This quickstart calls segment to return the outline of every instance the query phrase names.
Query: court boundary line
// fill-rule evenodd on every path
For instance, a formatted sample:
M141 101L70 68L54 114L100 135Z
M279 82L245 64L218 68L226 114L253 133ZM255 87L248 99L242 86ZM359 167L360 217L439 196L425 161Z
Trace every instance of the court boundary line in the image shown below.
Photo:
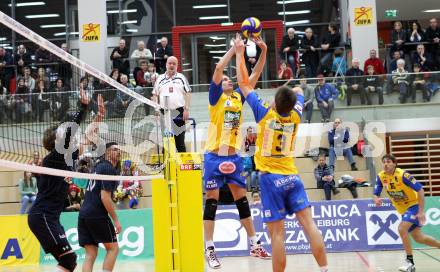
M423 254L433 259L438 262L440 262L440 259L429 254L425 252L424 253L424 249L420 249L415 251Z

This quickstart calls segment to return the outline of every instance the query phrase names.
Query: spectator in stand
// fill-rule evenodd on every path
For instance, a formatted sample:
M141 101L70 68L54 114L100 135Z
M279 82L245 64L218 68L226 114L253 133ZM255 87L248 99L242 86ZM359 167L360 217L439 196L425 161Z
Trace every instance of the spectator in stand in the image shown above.
M3 87L4 86L7 90L9 95L11 93L10 84L10 80L13 78L14 74L13 59L11 55L3 48L5 47L0 46L0 79Z
M318 160L318 164L316 168L314 169L314 173L317 184L317 188L319 189L323 189L324 191L326 201L327 200L331 200L331 193L333 192L334 196L340 192L336 187L335 180L334 182L333 168L328 166L326 163L326 158L325 154L320 154Z
M72 77L72 68L71 64L57 57L56 56L56 60L58 63L58 77L64 79L67 84L65 84L70 86L70 81ZM69 50L68 46L66 43L62 43L61 45L61 49L66 52L70 54L71 54Z
M392 77L393 83L399 87L399 91L400 95L399 98L401 104L406 103L406 99L409 93L408 94L409 88L409 76L408 71L405 70L405 62L402 58L397 61L397 68L396 70L392 72ZM415 102L414 100L413 103Z
M80 188L74 184L70 184L68 191L69 192L64 205L64 212L77 212L79 211L81 206L82 200L80 196Z
M281 59L287 62L292 70L293 74L296 75L298 60L299 39L298 35L295 34L295 29L290 27L287 31L287 35L283 37L281 45L280 52Z
M244 54L246 67L248 71L249 74L251 74L261 53L261 50L255 43L252 39L245 39L245 43L246 47Z
M43 80L39 80L38 82L37 80L37 85L36 89L33 90L32 99L32 107L34 116L34 120L38 120L39 122L43 122L44 118L44 114L45 110L50 108L50 101L51 95L49 94L49 90L46 88L45 83Z
M307 84L307 79L306 79L303 74L300 79L300 86L303 90L304 94L304 103L303 107L306 113L306 122L310 124L311 120L313 112L313 104L315 93L312 87Z
M354 160L352 151L350 146L348 146L349 140L350 140L349 129L345 127L343 127L342 123L342 119L336 118L333 124L333 128L328 132L328 139L330 148L329 149L329 164L331 168L335 169L334 164L336 158L342 156L343 156L347 159L351 166L351 171L358 171L356 164Z
M18 74L21 75L23 75L24 71L23 70L24 68L31 64L32 60L31 59L31 54L27 52L27 50L23 44L20 44L18 47L17 52L15 55L14 59Z
M157 48L156 55L156 70L160 73L158 74L163 74L166 70L166 64L168 57L173 56L173 54L172 47L168 44L168 40L167 37L162 37L160 43L159 47Z
M372 105L371 94L372 93L377 93L378 95L378 102L381 106L384 102L383 94L383 90L380 77L377 75L375 75L374 65L369 65L367 68L367 75L365 76L363 85L365 88L365 93L368 105Z
M261 205L261 201L260 194L258 191L253 191L251 195L252 197L252 204L255 205Z
M280 67L278 73L278 79L283 80L288 80L293 79L293 72L291 68L286 65L288 64L284 61L282 61L280 65Z
M0 82L0 124L3 124L7 122L8 118L12 117L11 116L9 108L10 106L10 98L5 87L3 87L1 81Z
M419 44L425 40L425 34L419 23L416 21L415 21L411 23L411 30L412 31L408 32L409 38L409 42L412 43ZM411 46L411 50L412 52L415 48L416 50L416 46Z
M411 80L411 93L412 101L415 102L416 100L416 92L417 90L421 90L423 95L423 102L429 102L431 97L429 89L426 83L426 78L430 75L421 72L421 68L419 64L415 63L413 66L413 74L410 76Z
M114 48L110 56L110 60L112 60L112 68L115 69L115 68L119 70L121 74L122 73L128 75L130 74L129 54L129 50L126 46L126 42L124 39L120 39L118 47Z
M144 79L148 82L148 87L150 87L154 86L157 79L158 79L159 75L156 71L156 69L153 63L149 63L148 66L147 71L144 75Z
M392 44L390 52L390 56L393 56L394 51L398 51L400 52L402 57L404 56L404 46L405 42L409 40L408 38L409 38L406 31L402 28L402 24L400 21L396 21L395 23L394 21L394 28L391 34L391 40Z
M32 110L30 102L31 100L30 90L27 87L23 78L18 79L17 89L13 97L13 104L15 108L15 121L19 123L21 123L30 114Z
M35 52L35 63L36 63L38 67L51 70L50 69L53 67L49 63L53 62L53 57L51 53L44 48L40 46Z
M248 187L251 191L259 189L258 177L258 173L256 169L254 158L257 135L254 131L253 127L247 127L246 136L244 143L244 148L245 154L243 158L244 162L244 173L245 177L250 177L250 183L249 181L250 188Z
M346 82L348 87L347 90L347 106L350 106L352 101L352 97L353 93L357 92L360 94L361 104L365 106L366 100L366 95L365 90L363 84L364 79L363 76L364 72L359 68L360 63L359 59L355 58L352 61L352 66L346 73Z
M397 69L397 62L399 59L403 59L402 55L400 51L395 51L393 54L393 58L390 63L390 69L389 73L393 73L391 72Z
M27 172L25 171L23 176L24 177L19 180L18 184L21 195L21 203L20 214L25 214L32 206L36 198L37 190L37 181L35 177L33 177L31 172Z
M440 28L438 25L437 19L433 18L431 19L430 20L430 27L426 29L425 34L426 41L430 43L429 48L429 50L434 60L435 70L439 70L440 68Z
M335 25L329 25L328 27L328 31L329 31L324 37L321 43L321 50L322 48L321 54L320 67L318 70L322 73L328 73L330 70L333 59L333 55L335 48L339 46L340 45L341 37Z
M40 157L40 155L38 151L34 151L33 156L32 162L31 160L29 163L29 165L38 166L42 166L42 161ZM37 182L38 182L40 178L40 174L34 173L32 173L32 176L36 178Z
M121 91L117 92L116 104L116 112L117 112L119 116L124 116L127 109L133 98L127 94ZM128 77L127 75L123 74L120 75L121 84L130 89L134 89L134 86L129 82Z
M319 63L319 54L317 48L319 47L318 40L314 34L313 35L313 31L310 27L305 29L305 34L300 45L303 51L302 58L302 62L305 66L305 77L310 78L316 77Z
M120 83L120 74L119 69L115 68L113 68L109 76L114 80Z
M425 51L425 47L423 44L419 44L418 46L417 44L417 50L418 51L414 52L412 60L413 64L418 64L420 68L424 71L431 71L434 67L433 59L432 58L430 54Z
M48 88L49 88L50 84L50 80L48 76L47 77L46 69L42 67L39 67L37 71L37 77L35 82L42 80L45 82L45 87Z
M31 74L31 70L30 67L26 66L25 68L24 66L23 73L24 73L23 77L25 81L25 85L31 90L34 90L35 88L36 82L34 78L33 78Z
M318 84L315 88L315 97L322 116L321 122L329 122L334 108L334 101L338 96L339 94L337 90L334 86L330 84L325 82L324 76L321 74L317 76L318 80Z
M332 70L333 76L338 77L344 76L347 70L347 64L344 54L343 56L343 51L339 49L336 49L334 53L334 58L332 66Z
M370 58L365 61L364 66L364 74L367 74L367 67L371 65L372 66L373 66L375 76L376 75L380 75L385 74L384 65L381 59L377 57L377 53L375 49L371 49L373 50L370 50Z
M70 90L65 86L64 81L62 78L58 78L55 85L53 90L52 91L50 103L50 108L53 114L53 117L55 121L61 121L68 110L69 108L69 93L66 93Z
M136 77L138 84L136 88L137 88L139 93L140 93L144 96L149 99L151 99L152 95L151 88L147 88L147 87L151 87L153 86L151 82L151 77L146 77L146 74L150 72L148 72L148 67L149 63L146 63L148 62L144 60L140 62L140 70L138 70ZM150 114L150 108L152 108L148 105L144 105L145 112L146 116Z
M138 48L133 51L131 55L131 59L136 61L136 66L141 66L141 62L143 61L150 62L153 58L153 56L151 52L148 48L145 48L145 44L144 41L139 41L138 40L137 45Z

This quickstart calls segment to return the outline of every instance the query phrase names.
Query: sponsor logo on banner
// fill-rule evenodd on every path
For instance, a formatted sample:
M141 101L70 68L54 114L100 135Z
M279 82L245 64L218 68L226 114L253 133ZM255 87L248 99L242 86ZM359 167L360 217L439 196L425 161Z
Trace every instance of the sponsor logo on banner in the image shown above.
M231 252L242 251L248 251L249 249L247 234L239 219L238 211L234 206L230 206L235 208L227 209L222 209L217 211L216 216L214 236L216 251L220 252L225 251Z
M365 216L367 228L368 245L385 245L402 244L398 231L398 226L400 222L400 215L395 211L367 211Z
M85 42L99 42L100 40L100 24L89 23L87 24L83 24L82 41Z
M354 24L358 26L371 25L373 20L373 16L372 7L362 7L358 8L354 8Z
M426 214L427 223L425 224L436 225L440 225L440 209L438 208L430 208L426 211L425 215Z

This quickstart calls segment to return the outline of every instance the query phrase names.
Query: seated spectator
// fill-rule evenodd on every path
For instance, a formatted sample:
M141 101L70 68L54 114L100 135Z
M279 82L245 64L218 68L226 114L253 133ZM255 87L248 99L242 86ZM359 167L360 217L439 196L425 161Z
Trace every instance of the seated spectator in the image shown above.
M356 92L360 94L361 104L365 106L366 100L366 96L364 87L362 86L363 84L364 78L362 77L364 73L359 67L360 63L359 59L355 58L352 61L352 66L351 68L347 70L346 74L347 94L347 106L350 106L352 101L352 95Z
M425 52L425 47L423 44L419 44L418 46L417 44L417 51L413 53L412 63L414 64L418 64L420 69L424 71L430 71L434 68L434 64L431 56L429 53Z
M304 94L304 104L303 106L306 113L306 122L310 124L311 120L313 112L313 102L315 97L315 93L312 87L307 84L307 79L302 74L300 81L300 86L303 90Z
M333 55L335 48L339 46L340 45L341 37L335 25L329 25L328 27L328 31L329 31L324 37L321 43L321 56L319 72L325 74L329 72L330 70L333 59Z
M411 23L411 30L412 31L408 32L409 37L409 41L412 43L420 43L424 41L424 38L425 34L419 23L416 21L415 21ZM412 48L417 48L415 47L414 47Z
M355 163L351 147L348 145L350 138L349 132L348 128L342 126L342 119L336 118L333 124L333 128L328 132L328 139L330 148L329 151L329 165L334 169L334 164L337 157L343 156L347 159L351 166L351 171L357 171L356 163Z
M65 86L64 81L62 78L58 78L55 85L53 90L52 91L50 102L50 108L53 114L53 117L55 121L59 121L63 120L63 117L68 110L70 105L69 98L69 92L68 94L69 89Z
M393 73L391 72L397 69L397 61L400 59L402 59L402 55L401 55L400 51L396 51L393 53L393 57L390 63L390 69L389 73Z
M297 70L298 56L299 43L299 39L298 35L295 34L295 29L290 27L287 31L287 35L283 36L282 42L281 44L280 53L281 59L288 63L293 73L293 75L295 75Z
M13 59L11 55L1 46L0 47L0 78L2 85L3 86L7 89L7 93L9 94L11 93L11 89L10 82L14 75Z
M32 96L30 95L30 91L25 84L24 78L20 78L17 85L17 89L15 93L12 97L12 99L11 103L14 109L15 113L15 121L19 123L23 122L24 120L28 118L32 111L31 102L30 103Z
M45 83L43 80L39 80L38 82L37 80L37 85L36 89L33 90L32 99L32 104L34 119L40 121L38 122L43 122L45 110L50 108L50 101L51 95L49 94L49 90L46 88Z
M421 90L423 95L423 102L429 102L431 97L431 94L427 85L426 80L427 76L429 76L428 74L422 73L420 67L416 62L413 66L413 73L411 76L411 92L412 102L415 103L416 101L416 92L417 90Z
M319 46L318 41L316 37L313 33L313 31L310 27L305 29L305 34L300 44L302 51L302 62L305 66L305 76L308 78L316 77L319 63L319 54L317 50Z
M129 208L133 209L137 209L139 203L138 198L141 194L141 189L138 181L121 181L118 186L116 194L117 196L117 201L123 201L126 197L129 201ZM135 167L131 160L123 160L122 163L122 168L121 175L126 176L137 176L138 172Z
M112 68L115 69L115 68L119 70L120 72L125 74L128 75L130 74L130 66L128 58L129 58L129 50L126 46L126 42L123 38L119 42L119 46L113 49L113 50L110 56L110 60L112 61Z
M120 74L119 69L115 68L113 68L109 76L114 80L120 83Z
M42 161L40 157L40 155L38 151L34 151L32 160L29 163L29 165L38 166L42 166ZM39 181L41 175L36 173L32 173L32 176L35 177L37 182Z
M134 50L131 55L131 59L135 60L136 62L136 66L141 66L141 63L142 61L151 62L149 61L153 59L153 56L151 52L148 48L145 48L145 44L144 41L138 41L137 44L137 49Z
M148 65L147 71L144 75L144 78L147 82L147 87L152 87L154 86L156 81L159 76L159 75L156 71L154 64L150 63ZM145 97L150 98L152 94L151 93L151 89L150 92L149 96L147 96Z
M331 191L335 195L339 193L339 191L336 187L334 179L333 170L333 168L328 166L326 163L326 158L325 154L320 154L318 160L318 164L316 168L314 169L314 173L317 184L317 188L319 189L323 189L325 194L325 199L327 200L331 200Z
M398 86L400 95L399 98L401 104L406 103L406 99L408 95L409 85L409 76L408 71L405 70L405 62L402 58L397 61L397 68L396 70L392 72L392 79L394 84Z
M25 214L32 206L36 198L37 192L37 181L35 177L33 177L31 172L24 172L23 178L20 179L18 185L19 183L19 188L21 195L21 205L20 214Z
M39 67L37 73L37 77L35 81L36 82L43 80L45 82L45 86L47 89L50 88L50 80L48 76L47 77L46 69L42 67Z
M129 95L123 92L118 91L120 92L117 92L116 103L116 107L115 111L117 112L118 116L124 116L125 113L130 103L132 102L133 98ZM133 85L128 81L128 76L124 74L121 74L120 78L121 82L121 84L128 88L133 89L134 89Z
M280 67L278 71L278 79L283 80L288 80L293 79L293 72L291 68L287 66L286 62L284 61L282 61L280 65Z
M339 49L336 49L334 53L334 58L332 66L332 72L335 77L339 77L346 74L347 68L347 63L343 54L343 51Z
M40 46L35 52L35 58L36 64L43 64L52 62L52 56L50 52L45 49L45 48ZM46 67L48 66L43 66Z
M140 63L140 68L135 76L136 78L137 86L142 88L143 87L151 87L151 82L148 82L145 78L144 76L147 72L148 66L147 61L143 60Z
M65 201L64 207L64 211L67 212L77 212L79 211L81 206L82 200L80 196L80 188L76 186L76 185L72 183L69 187L68 191L68 195Z
M255 190L259 190L258 175L255 165L254 159L256 139L256 134L254 131L253 127L248 127L246 133L246 137L244 143L244 150L245 154L243 157L244 170L244 174L245 178L250 177L249 187L247 188L251 191Z
M260 194L258 191L253 191L251 195L252 199L252 204L255 205L261 205L261 201Z
M161 74L165 72L166 70L166 64L168 57L173 56L173 52L172 47L168 44L168 40L167 37L162 37L160 43L161 44L157 47L156 54L156 70Z
M383 94L383 90L380 77L379 76L375 74L374 66L370 64L367 68L367 75L365 76L363 85L365 88L365 93L368 105L372 105L371 94L372 93L377 93L378 95L378 102L381 106L384 102Z
M34 90L36 85L36 81L35 80L32 76L30 67L26 66L23 70L23 77L25 81L25 85L31 90Z
M404 56L404 45L408 38L407 32L402 28L402 24L400 21L396 21L395 23L394 21L394 29L391 34L391 41L392 45L390 49L390 56L394 56L393 55L395 51L399 51L402 57Z
M365 61L364 66L364 74L367 74L367 67L371 65L374 69L374 74L376 75L380 75L385 74L384 65L381 59L377 57L377 53L375 49L371 49L373 50L370 50L370 58Z
M26 47L22 44L21 43L18 47L17 52L14 57L14 61L19 75L23 75L24 71L23 70L24 68L31 64L32 60L31 59L31 54L28 52L27 51Z
M438 25L437 19L436 18L432 18L431 20L430 18L430 27L426 29L425 33L425 37L427 42L430 43L429 47L429 51L433 58L435 67L435 71L440 69L440 28Z
M3 124L7 122L11 117L10 110L9 111L10 101L10 97L7 93L7 90L4 86L3 88L2 84L0 80L0 124Z
M70 63L60 58L56 57L56 62L58 63L57 68L58 74L58 78L63 78L66 86L71 86L70 83L72 76L72 67ZM67 44L66 43L62 43L61 45L61 49L66 52L70 54L72 53L70 52Z
M339 93L334 86L330 84L325 82L324 76L321 74L317 76L318 80L318 84L315 88L315 97L322 116L321 122L329 122L332 112L334 108L334 100L337 99Z

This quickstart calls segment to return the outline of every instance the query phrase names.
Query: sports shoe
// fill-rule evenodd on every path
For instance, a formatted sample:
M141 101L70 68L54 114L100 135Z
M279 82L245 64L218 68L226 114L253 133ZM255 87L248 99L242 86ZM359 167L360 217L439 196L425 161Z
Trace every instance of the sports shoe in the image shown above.
M250 254L251 256L263 259L270 259L271 257L270 253L267 252L261 244L261 242L258 242L258 243L251 246Z
M222 266L221 265L216 255L216 253L214 247L207 247L209 248L205 249L205 257L207 261L210 268L214 269L218 269Z
M415 265L410 262L409 260L405 260L405 264L397 269L400 271L403 272L415 272L416 270Z

